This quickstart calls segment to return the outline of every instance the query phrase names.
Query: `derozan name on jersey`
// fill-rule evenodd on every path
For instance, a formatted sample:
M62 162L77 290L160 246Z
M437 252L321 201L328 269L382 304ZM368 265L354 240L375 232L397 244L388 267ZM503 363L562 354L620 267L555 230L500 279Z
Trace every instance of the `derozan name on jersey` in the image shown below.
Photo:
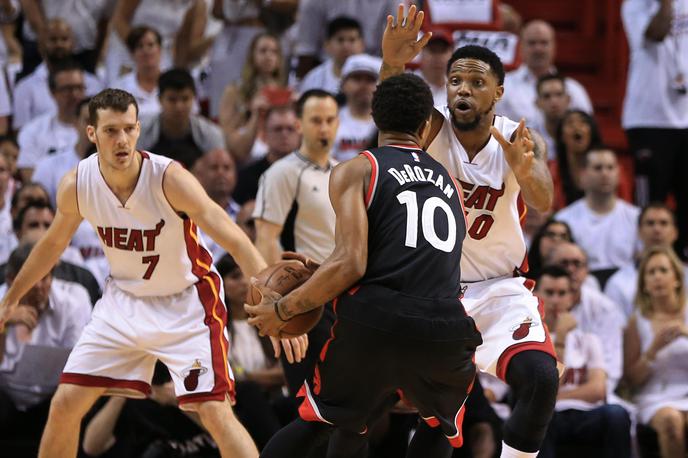
M434 170L427 168L422 168L418 166L411 167L410 165L404 164L404 170L397 170L394 168L389 168L388 172L397 180L400 185L407 183L423 181L429 182L435 185L444 193L447 198L451 198L454 192L454 189L451 185L451 183L444 183L444 177L441 175L434 176Z

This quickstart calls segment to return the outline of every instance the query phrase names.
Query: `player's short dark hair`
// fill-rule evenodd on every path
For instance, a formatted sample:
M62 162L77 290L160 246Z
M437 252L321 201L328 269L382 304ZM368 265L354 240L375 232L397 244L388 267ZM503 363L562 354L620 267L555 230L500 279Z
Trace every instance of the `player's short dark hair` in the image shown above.
M536 91L539 96L543 84L549 81L559 81L566 92L566 81L565 77L557 73L552 74L546 74L538 78L536 85Z
M673 210L669 206L662 202L655 201L648 204L642 208L640 213L638 217L638 227L642 224L644 218L649 210L664 210L670 215L672 223L675 227L677 225L676 216Z
M333 94L325 90L321 89L311 89L303 93L298 99L295 106L297 117L301 118L303 115L303 109L307 101L311 98L331 98L336 104L337 100Z
M411 134L416 134L431 114L433 107L433 97L429 86L419 77L410 73L405 73L388 78L381 82L373 95L372 104L372 114L375 124L380 131L397 132Z
M173 68L161 74L158 81L159 96L162 96L165 91L168 90L180 91L186 89L191 89L195 95L196 91L195 83L192 76L187 70L179 68Z
M492 51L486 47L475 45L469 45L458 48L454 52L447 63L447 74L449 73L453 64L460 59L467 59L467 58L480 60L488 64L498 80L498 85L503 85L505 74L504 68L500 58Z
M133 95L126 91L118 89L107 88L100 92L91 99L89 103L89 123L94 126L97 126L98 115L97 111L103 109L103 110L110 109L125 114L132 104L135 108L137 120L138 118L139 108L136 100Z
M23 207L18 211L17 216L13 220L13 228L15 232L19 231L23 224L25 217L29 210L34 209L40 210L47 209L54 215L55 211L51 204L48 202L32 199Z
M71 58L66 58L58 61L52 68L49 72L48 77L48 85L51 92L55 92L57 85L56 80L58 74L65 72L78 71L82 73L84 72L83 68L79 62Z
M556 279L561 278L567 278L570 282L571 277L568 271L562 267L557 265L546 265L540 272L539 277L538 275L538 280L545 276L549 276Z
M345 16L338 16L330 21L327 26L327 39L331 39L334 35L343 30L350 30L355 29L362 37L363 32L359 21L351 17Z
M130 31L126 38L126 46L130 53L134 52L138 46L142 38L149 32L153 33L155 37L157 43L160 47L162 44L162 38L160 33L155 28L145 25L140 25L142 26L133 27Z

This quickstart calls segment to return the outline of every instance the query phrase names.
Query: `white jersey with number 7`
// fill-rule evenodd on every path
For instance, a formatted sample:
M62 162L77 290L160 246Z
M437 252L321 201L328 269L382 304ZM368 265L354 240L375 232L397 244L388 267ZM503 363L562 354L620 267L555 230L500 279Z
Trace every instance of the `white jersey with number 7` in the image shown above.
M91 224L98 235L111 268L111 278L119 288L137 297L156 296L165 296L182 292L209 272L213 261L198 232L197 227L188 217L178 214L171 206L165 197L162 184L166 169L172 163L172 159L142 151L141 171L135 189L123 206L106 183L100 171L97 153L79 162L77 169L77 201L80 214Z

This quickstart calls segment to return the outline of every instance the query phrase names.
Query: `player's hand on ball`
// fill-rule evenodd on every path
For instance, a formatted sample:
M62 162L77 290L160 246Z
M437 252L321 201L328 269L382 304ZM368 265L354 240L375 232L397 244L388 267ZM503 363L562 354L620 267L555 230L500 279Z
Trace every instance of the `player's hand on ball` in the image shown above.
M286 251L282 253L282 260L296 260L302 262L311 272L315 272L320 266L320 264L316 262L312 259L308 257L303 254L290 251Z
M534 167L535 159L534 148L535 144L529 132L525 127L525 120L521 119L515 132L515 136L512 142L505 139L499 131L493 125L490 129L491 133L501 146L504 152L505 158L517 179L529 177Z
M278 339L271 336L270 339L273 346L274 354L275 358L279 358L283 347L284 348L285 356L288 362L291 364L295 362L298 363L305 358L309 342L307 333L297 337L291 338Z
M280 337L280 329L286 325L286 321L281 320L276 313L276 303L280 300L282 296L274 291L264 286L259 284L255 278L251 278L251 286L259 290L262 296L262 300L259 304L255 305L244 304L244 308L249 316L248 323L256 327L261 336L266 336Z

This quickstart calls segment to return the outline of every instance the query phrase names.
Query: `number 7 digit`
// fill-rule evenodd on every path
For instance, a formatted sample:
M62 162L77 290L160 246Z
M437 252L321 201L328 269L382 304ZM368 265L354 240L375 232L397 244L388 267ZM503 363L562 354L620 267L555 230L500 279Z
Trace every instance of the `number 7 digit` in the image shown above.
M154 271L159 261L159 255L154 255L150 256L145 256L141 259L143 264L149 263L148 267L142 278L147 280L151 278Z

